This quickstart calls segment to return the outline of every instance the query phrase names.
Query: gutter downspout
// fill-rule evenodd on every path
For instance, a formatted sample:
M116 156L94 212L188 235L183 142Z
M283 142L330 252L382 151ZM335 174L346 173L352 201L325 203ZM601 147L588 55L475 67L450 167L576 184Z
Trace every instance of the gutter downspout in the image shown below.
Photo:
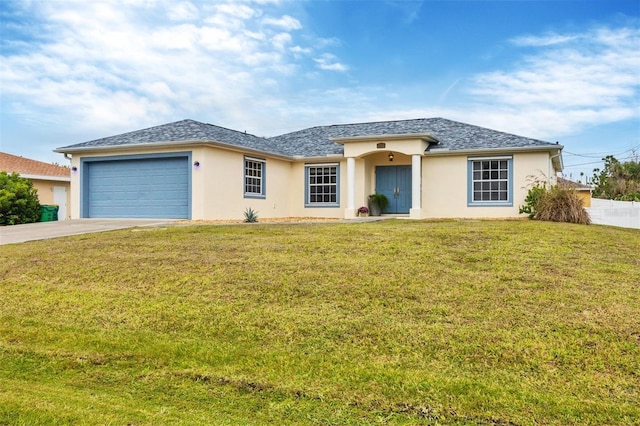
M561 156L562 152L562 150L560 149L557 154L550 157L549 160L549 166L548 183L550 187L552 184L551 180L553 164L553 159ZM553 175L555 178L555 173Z

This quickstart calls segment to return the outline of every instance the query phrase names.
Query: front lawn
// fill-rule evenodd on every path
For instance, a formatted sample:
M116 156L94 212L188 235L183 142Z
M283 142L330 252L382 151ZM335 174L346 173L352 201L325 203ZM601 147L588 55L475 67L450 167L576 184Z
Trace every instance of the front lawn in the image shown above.
M0 424L102 424L127 425L190 424L241 425L292 424L346 425L379 424L527 425L542 424L640 424L640 231L528 221L457 221L423 222L397 220L368 223L273 224L142 228L4 246L0 247Z

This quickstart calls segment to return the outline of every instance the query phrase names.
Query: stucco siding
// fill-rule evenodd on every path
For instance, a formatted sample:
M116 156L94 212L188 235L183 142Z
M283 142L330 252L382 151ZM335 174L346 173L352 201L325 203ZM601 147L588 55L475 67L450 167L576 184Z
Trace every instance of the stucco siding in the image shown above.
M291 166L289 162L264 156L246 154L214 148L206 147L194 151L194 157L201 157L200 166L193 174L194 207L195 200L199 200L197 208L193 213L194 218L211 220L220 219L243 219L246 208L251 208L258 212L259 217L268 218L289 216L289 201ZM265 193L264 198L245 197L244 188L244 166L245 156L264 161L264 167Z
M468 179L468 159L474 157L469 155L424 157L422 161L422 217L427 218L498 218L519 217L519 206L523 204L531 183L535 178L544 179L549 172L549 155L547 151L537 153L517 153L511 154L513 171L512 192L513 202L511 206L468 206L468 199L469 184Z
M576 192L578 196L582 203L583 207L588 208L592 206L592 198L591 191L589 190L576 190Z
M61 181L52 181L37 179L29 179L33 184L34 187L37 191L39 202L44 205L52 205L57 203L54 200L54 187L64 187L66 190L66 217L59 217L60 220L66 219L70 217L70 210L69 208L71 200L71 188L69 182ZM62 211L64 207L60 206Z
M289 216L296 217L315 217L342 218L347 204L347 180L346 161L340 158L327 158L327 161L319 161L297 162L291 164L291 169L290 178L287 183L289 192L290 208L290 212ZM338 164L339 172L338 206L323 207L309 207L305 206L306 182L305 175L306 171L305 166L309 164Z
M191 218L195 220L242 219L244 211L249 207L257 211L261 218L286 217L320 217L343 218L348 204L347 159L342 157L328 157L322 160L315 159L294 161L263 155L245 153L206 145L184 146L170 148L118 150L90 155L86 158L148 154L191 153ZM477 207L468 205L468 164L470 155L427 155L421 158L422 168L421 203L420 218L496 218L519 217L518 210L527 194L528 186L534 178L544 179L549 173L549 152L503 153L511 159L512 169L512 206ZM306 164L339 164L338 206L312 207L305 205L306 186ZM375 192L376 166L411 165L411 157L394 150L394 160L389 162L388 149L355 160L355 209L367 204L369 194ZM244 161L246 156L265 161L264 179L265 183L265 197L244 197ZM68 210L73 218L81 218L81 154L73 154L72 167L78 168L71 175L70 206ZM47 190L38 190L44 194Z
M178 149L142 149L113 151L87 156L77 154L72 157L72 166L77 168L76 172L72 172L71 211L71 218L81 218L81 158L88 158L150 154L154 155L158 154L191 152L192 165L191 180L191 218L195 220L242 219L244 211L249 207L258 211L259 217L269 218L274 217L286 217L291 215L290 195L296 184L291 180L292 166L289 161L253 154L249 154L206 146L183 146ZM264 199L244 198L244 162L245 156L265 160L265 170L266 192ZM299 184L300 191L304 191L304 179ZM196 161L199 166L193 166Z

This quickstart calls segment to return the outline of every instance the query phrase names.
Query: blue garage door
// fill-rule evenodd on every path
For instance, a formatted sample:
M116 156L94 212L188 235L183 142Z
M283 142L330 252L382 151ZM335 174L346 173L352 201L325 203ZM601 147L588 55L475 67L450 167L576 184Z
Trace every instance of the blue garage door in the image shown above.
M188 157L162 157L160 158L136 159L90 162L86 164L87 186L84 213L83 217L98 218L189 218L189 170Z

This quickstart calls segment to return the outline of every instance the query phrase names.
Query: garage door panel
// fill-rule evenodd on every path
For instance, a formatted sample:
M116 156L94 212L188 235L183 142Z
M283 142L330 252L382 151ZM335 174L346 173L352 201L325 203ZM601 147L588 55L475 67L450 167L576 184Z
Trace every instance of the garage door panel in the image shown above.
M97 217L181 218L189 218L189 164L188 157L179 157L96 161L88 164L87 212L89 217Z

